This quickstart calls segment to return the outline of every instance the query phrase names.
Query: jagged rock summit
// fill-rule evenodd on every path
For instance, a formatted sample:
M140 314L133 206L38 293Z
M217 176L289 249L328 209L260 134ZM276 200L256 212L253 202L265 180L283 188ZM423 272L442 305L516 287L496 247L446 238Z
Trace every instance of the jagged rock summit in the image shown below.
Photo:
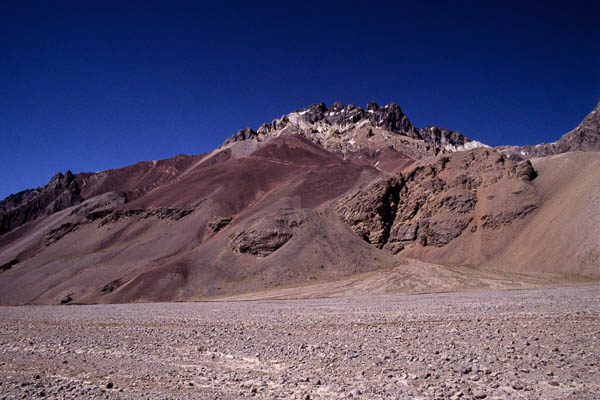
M461 134L447 129L432 126L419 129L415 127L397 104L393 103L380 107L374 102L369 103L365 109L352 104L346 105L336 101L329 108L323 103L315 104L264 124L256 131L248 127L229 138L216 151L230 150L233 157L245 155L257 149L260 144L283 134L298 134L304 136L329 151L346 159L373 158L373 151L393 150L413 159L418 159L439 154L487 146L477 141L472 141Z

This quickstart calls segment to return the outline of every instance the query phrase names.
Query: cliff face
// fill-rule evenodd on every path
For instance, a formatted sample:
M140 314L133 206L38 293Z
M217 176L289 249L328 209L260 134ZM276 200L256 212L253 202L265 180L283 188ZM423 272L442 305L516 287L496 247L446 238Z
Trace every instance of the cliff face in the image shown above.
M73 174L69 170L65 174L59 173L54 176L47 185L34 189L26 190L8 197L4 200L0 202L0 235L13 229L27 222L43 216L49 215L82 202L83 200L80 194L80 188Z
M341 199L336 206L337 213L361 238L379 247L398 253L406 248L431 246L444 247L464 233L474 233L478 230L495 230L524 217L537 208L535 189L529 182L537 176L529 161L515 162L490 149L479 149L466 153L457 153L447 157L443 157L433 164L417 166L395 176L382 178ZM496 198L492 191L492 187L503 187L511 190L510 201ZM493 199L494 208L484 207Z

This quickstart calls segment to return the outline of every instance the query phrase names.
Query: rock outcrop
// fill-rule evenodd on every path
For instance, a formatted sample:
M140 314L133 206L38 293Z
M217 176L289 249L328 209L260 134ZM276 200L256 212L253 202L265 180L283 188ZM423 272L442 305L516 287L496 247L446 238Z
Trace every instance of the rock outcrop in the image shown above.
M225 227L231 223L232 219L232 217L230 217L212 216L207 223L208 227L210 228L212 232L218 232L225 228Z
M303 219L301 214L291 212L289 213L284 213L276 217L270 216L260 218L245 229L232 233L229 237L229 244L234 253L240 254L245 253L251 254L260 257L265 257L276 251L290 240L294 235L295 231L301 227L303 223Z
M336 206L337 213L351 228L358 235L368 242L396 253L408 246L417 245L443 247L459 236L470 226L475 231L479 223L483 229L492 229L500 224L507 224L532 212L537 206L531 195L533 188L528 184L536 175L530 161L516 162L507 159L497 152L489 149L479 149L470 152L441 157L433 164L417 166L404 173L381 179L341 199ZM522 183L516 194L522 194L519 201L506 205L492 213L483 213L480 218L475 212L475 208L488 187L497 184L503 180L517 180Z
M19 263L19 260L15 258L1 265L0 266L0 272L6 271L11 269L14 266Z
M10 196L0 202L0 235L39 217L48 215L80 203L85 199L81 198L79 185L71 171L67 171L65 174L59 173L54 176L47 185L34 189L26 190Z

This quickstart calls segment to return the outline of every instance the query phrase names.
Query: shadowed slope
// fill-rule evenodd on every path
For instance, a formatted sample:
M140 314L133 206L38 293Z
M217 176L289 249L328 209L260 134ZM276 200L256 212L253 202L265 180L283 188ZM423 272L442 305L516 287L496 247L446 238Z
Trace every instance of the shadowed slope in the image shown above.
M4 200L0 202L0 236L5 233L39 217L49 215L84 201L80 193L80 188L71 172L67 171L65 175L59 173L54 176L47 185L35 189L31 189L9 196Z

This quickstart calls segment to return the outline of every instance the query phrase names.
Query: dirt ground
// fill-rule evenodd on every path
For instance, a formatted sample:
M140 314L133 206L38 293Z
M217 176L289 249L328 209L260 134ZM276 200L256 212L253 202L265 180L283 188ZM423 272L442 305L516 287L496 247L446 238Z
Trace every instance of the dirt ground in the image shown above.
M250 398L281 399L380 398L421 399L472 398L505 399L600 399L600 284L567 287L413 295L391 295L322 299L181 303L130 304L125 305L0 307L0 398L62 398L235 399Z

